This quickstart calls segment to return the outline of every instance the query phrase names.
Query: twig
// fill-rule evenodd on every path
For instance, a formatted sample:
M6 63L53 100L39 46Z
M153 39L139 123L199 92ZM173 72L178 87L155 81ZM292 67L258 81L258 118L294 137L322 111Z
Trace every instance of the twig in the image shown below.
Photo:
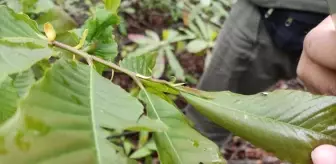
M83 51L82 51L70 46L57 41L53 41L48 44L50 44L57 47L71 52L84 58L88 61L92 61L93 60L97 62L105 65L113 69L124 73L132 78L139 86L140 87L144 87L139 79L144 80L149 80L158 83L164 84L169 86L174 87L174 85L166 81L157 79L153 79L152 77L145 77L139 74L133 72L121 67L114 63L107 61L96 56L91 55Z
M105 65L108 66L113 69L124 73L131 77L135 77L137 76L136 73L130 71L119 66L118 65L111 62L105 61L105 60L98 57L94 56L82 51L75 49L75 48L65 44L61 43L57 41L54 41L50 43L55 46L71 52L84 58L87 60L93 60L100 63Z

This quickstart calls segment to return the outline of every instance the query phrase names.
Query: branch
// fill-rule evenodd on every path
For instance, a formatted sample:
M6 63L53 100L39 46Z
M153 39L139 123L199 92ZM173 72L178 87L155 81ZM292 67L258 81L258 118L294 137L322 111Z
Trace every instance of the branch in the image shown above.
M150 77L145 77L139 74L133 72L121 67L114 63L107 61L96 56L91 55L83 51L81 51L75 48L57 41L53 41L48 44L50 44L54 46L68 51L74 53L72 54L78 55L84 58L88 61L92 61L93 60L97 62L105 65L113 69L124 73L132 78L139 86L140 87L144 87L139 79L145 80L149 80L155 82L168 85L169 86L174 87L174 84L172 84L166 81L162 80L154 79Z
M65 44L61 43L57 41L52 41L50 44L59 48L69 51L86 59L87 60L93 60L97 62L105 65L113 69L124 73L133 78L133 77L137 77L137 74L121 67L114 63L106 61L105 60L95 56L89 54L83 51L78 50L75 48Z

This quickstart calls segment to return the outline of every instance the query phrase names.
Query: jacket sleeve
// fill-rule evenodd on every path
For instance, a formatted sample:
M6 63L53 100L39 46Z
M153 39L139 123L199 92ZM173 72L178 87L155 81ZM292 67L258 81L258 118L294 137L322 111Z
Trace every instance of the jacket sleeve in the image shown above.
M323 13L328 13L329 10L328 9L327 0L248 0L255 4L259 6L274 8L285 8L299 10L305 11L309 11Z

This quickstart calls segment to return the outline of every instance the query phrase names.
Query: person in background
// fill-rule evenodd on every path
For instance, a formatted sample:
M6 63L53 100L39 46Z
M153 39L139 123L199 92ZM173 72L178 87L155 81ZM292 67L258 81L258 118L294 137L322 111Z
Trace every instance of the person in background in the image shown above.
M305 39L302 53L297 70L298 77L303 81L308 90L312 92L317 94L332 95L336 95L336 32L335 25L333 22L331 17L328 17L322 22L307 35ZM312 153L312 159L315 164L336 164L336 147L329 145L322 145L314 150Z
M237 4L233 6L230 17L226 22L218 39L210 65L202 77L198 88L210 91L217 91L228 90L239 93L246 94L253 94L264 90L277 81L282 78L294 78L296 70L299 77L304 83L310 91L319 94L336 95L336 32L335 27L330 16L320 23L328 14L327 3L325 0L238 0ZM199 114L190 106L186 110L188 116L196 123L196 128L218 144L228 136L229 132L217 126ZM312 160L314 164L336 164L336 147L331 145L323 145L316 148L311 154ZM307 32L313 28L314 29L306 36ZM297 68L297 64L299 57L300 61ZM303 39L306 38L303 45Z
M335 26L332 21L331 17L327 17L322 23L318 23L328 14L327 2L322 0L240 0L232 8L231 15L226 22L218 39L210 66L203 75L198 88L210 91L217 91L228 90L239 93L246 94L253 94L264 90L281 78L293 78L296 76L295 71L310 91L320 94L336 95L336 33ZM228 136L229 132L217 126L199 114L190 105L186 111L188 116L195 122L196 128L218 144ZM323 145L316 148L311 154L314 164L336 164L336 147L331 145ZM297 62L300 57L300 62L296 70ZM318 24L319 24L314 30L310 30ZM311 31L310 33L306 36L306 32Z
M230 16L226 21L218 38L213 52L213 56L209 65L198 84L198 88L207 91L221 91L228 90L237 93L248 95L264 91L279 80L295 78L297 76L296 71L298 63L303 47L303 41L308 32L320 23L328 14L328 6L326 0L238 0L233 6L230 12ZM197 112L191 105L186 108L186 114L195 124L196 129L219 145L230 135L230 132L215 124ZM322 70L316 69L316 74L309 72L302 71L308 68L299 68L299 75L301 74L304 80L312 76L317 79L322 80L315 83L323 83L322 78L319 79L317 75ZM329 76L330 83L328 89L324 92L336 94L336 73ZM325 149L323 146L322 149L317 149L312 154L313 159L319 164L318 158L328 153L322 153ZM331 60L326 58L315 61L319 62L329 62L328 66L336 70L336 56ZM307 83L308 88L312 88L313 92L319 89L313 84ZM308 62L312 62L306 58L304 53L300 63ZM307 64L303 67L314 67ZM313 50L318 55L318 49ZM328 48L334 48L336 53L335 45ZM334 40L336 43L336 34Z
M328 6L326 0L238 0L232 7L229 18L225 22L220 34L217 39L210 64L203 74L197 87L202 90L211 91L223 91L228 90L233 92L247 95L262 92L281 79L291 79L296 77L296 70L303 46L303 41L308 32L320 23L328 14ZM195 124L195 128L220 146L227 138L231 133L215 124L197 112L190 104L185 110L186 114Z

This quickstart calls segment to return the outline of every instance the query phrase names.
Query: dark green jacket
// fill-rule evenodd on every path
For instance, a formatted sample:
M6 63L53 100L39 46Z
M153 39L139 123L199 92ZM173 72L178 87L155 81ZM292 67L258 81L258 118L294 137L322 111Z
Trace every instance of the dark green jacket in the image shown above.
M266 7L283 8L295 9L300 10L317 12L324 13L328 13L328 11L327 0L248 0L255 4Z
M316 12L325 13L329 12L328 6L326 0L238 0L233 6L230 15L231 19L227 19L225 23L230 24L240 31L243 36L242 37L248 38L251 42L255 42L259 39L257 35L260 30L260 24L261 16L259 12L256 7L256 5L273 8L285 8Z

